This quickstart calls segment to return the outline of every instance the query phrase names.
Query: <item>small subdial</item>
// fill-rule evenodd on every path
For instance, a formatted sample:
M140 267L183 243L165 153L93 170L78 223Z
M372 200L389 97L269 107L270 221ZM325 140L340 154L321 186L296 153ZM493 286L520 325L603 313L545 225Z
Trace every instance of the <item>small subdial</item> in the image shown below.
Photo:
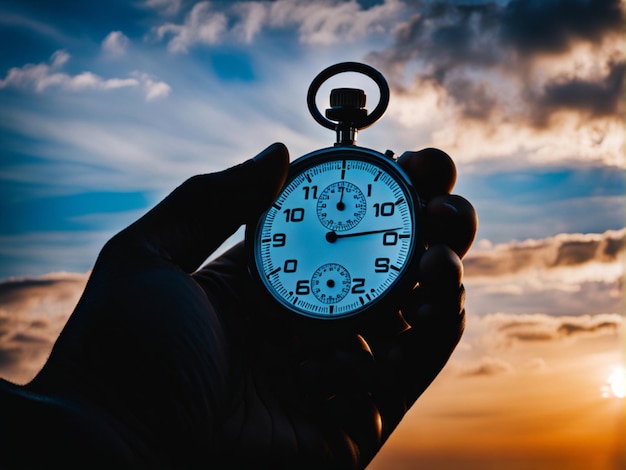
M323 226L332 231L338 232L349 230L357 226L366 214L367 204L364 196L360 189L354 184L346 181L340 181L330 185L323 190L318 199L317 206L317 214L319 219Z
M314 273L311 279L311 290L315 297L321 302L327 304L334 304L339 302L349 293L351 285L351 276L346 268L336 263L329 263L318 268Z

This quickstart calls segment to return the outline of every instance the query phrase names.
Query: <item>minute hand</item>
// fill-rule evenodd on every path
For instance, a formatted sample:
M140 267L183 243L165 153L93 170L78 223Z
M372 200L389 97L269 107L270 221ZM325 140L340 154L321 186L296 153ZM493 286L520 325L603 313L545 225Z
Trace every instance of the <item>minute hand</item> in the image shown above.
M333 243L339 238L343 238L361 236L380 233L390 232L399 230L403 227L398 227L394 228L384 229L359 232L355 232L343 234L338 234L333 231L326 233L326 240L331 243Z

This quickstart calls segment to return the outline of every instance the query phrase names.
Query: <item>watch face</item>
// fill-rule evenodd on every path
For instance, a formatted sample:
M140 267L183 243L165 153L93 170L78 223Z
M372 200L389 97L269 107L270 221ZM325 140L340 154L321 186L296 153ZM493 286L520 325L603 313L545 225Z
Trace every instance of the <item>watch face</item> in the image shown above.
M254 235L254 260L259 278L273 297L290 310L309 317L329 319L345 318L364 311L385 298L406 274L417 247L416 208L418 201L408 180L392 160L374 151L357 147L324 149L294 161L287 183L270 209L261 216Z

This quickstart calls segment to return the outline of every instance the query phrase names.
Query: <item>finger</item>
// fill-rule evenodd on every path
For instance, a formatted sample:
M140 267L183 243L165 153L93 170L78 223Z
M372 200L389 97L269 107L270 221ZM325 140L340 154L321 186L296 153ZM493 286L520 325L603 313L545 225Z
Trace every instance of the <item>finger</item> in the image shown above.
M427 148L416 152L410 151L404 152L397 161L410 178L421 197L428 200L436 196L450 193L456 181L456 168L452 159L444 152L435 148Z
M424 255L420 261L419 287L412 292L405 300L402 310L404 317L412 327L416 326L416 322L427 312L433 312L433 308L442 315L446 315L456 321L463 308L464 296L461 295L463 291L462 285L463 267L461 260L448 246L442 244L431 247Z
M217 248L242 225L262 212L276 197L286 178L289 158L286 146L278 143L269 147L256 157L230 169L220 172L192 177L175 190L153 209L117 237L117 244L131 240L144 246L160 257L168 260L187 272L193 271Z
M449 246L462 259L473 243L478 227L478 218L474 207L463 197L456 195L439 195L429 201L426 207L426 237L429 245L443 243Z

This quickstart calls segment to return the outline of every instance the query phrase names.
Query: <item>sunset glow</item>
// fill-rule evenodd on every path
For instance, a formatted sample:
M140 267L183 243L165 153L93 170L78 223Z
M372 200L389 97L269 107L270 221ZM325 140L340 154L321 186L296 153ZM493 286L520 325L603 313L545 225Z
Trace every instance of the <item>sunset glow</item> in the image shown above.
M626 370L624 367L618 366L614 367L613 371L607 379L605 388L606 389L602 391L604 396L611 396L622 399L626 397Z

